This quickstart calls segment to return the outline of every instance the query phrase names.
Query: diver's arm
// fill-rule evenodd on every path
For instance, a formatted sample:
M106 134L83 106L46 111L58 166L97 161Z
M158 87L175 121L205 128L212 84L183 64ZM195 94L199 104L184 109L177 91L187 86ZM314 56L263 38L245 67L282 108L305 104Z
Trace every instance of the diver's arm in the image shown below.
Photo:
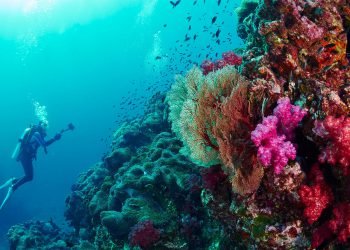
M39 132L36 132L34 133L32 138L41 146L45 148L47 145L47 143L44 139L40 134Z
M47 143L44 139L39 132L35 132L32 137L32 140L34 140L41 146L42 146L46 154L47 154Z
M61 134L57 133L59 134L57 134L52 138L46 141L46 146L48 146L52 144L54 142L60 139L61 138Z
M60 139L61 138L61 134L57 134L52 138L46 141L45 140L41 135L39 132L35 132L33 136L34 140L41 146L45 149L46 149L46 147L50 145L54 142Z

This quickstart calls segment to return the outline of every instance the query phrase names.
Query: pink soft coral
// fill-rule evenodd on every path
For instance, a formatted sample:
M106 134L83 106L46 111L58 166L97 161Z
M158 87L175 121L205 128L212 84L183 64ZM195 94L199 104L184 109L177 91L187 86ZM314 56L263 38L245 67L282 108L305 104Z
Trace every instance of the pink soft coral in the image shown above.
M264 118L262 124L259 124L251 134L251 139L258 148L258 158L265 167L271 165L274 167L274 173L279 174L287 164L289 160L294 160L296 156L296 150L294 146L290 141L293 137L293 133L295 128L305 115L307 113L298 107L290 104L289 98L283 98L278 101L278 105L274 110L274 115Z
M350 173L350 123L350 118L342 116L338 118L332 116L328 116L322 121L316 121L315 124L314 132L321 137L328 140L328 145L324 148L319 156L319 162L323 163L327 162L332 165L339 165L342 169L345 175L349 175Z
M327 184L324 179L322 171L319 168L318 164L315 164L312 168L309 174L309 177L313 185L309 186L305 185L302 185L299 190L299 194L301 202L305 205L304 214L310 225L317 221L324 209L328 207L332 202L334 198L331 188Z
M278 106L274 109L273 114L273 115L277 117L279 121L278 128L278 133L281 134L285 135L287 140L292 140L294 136L294 131L298 124L303 118L306 114L307 112L299 107L291 104L289 98L282 98L278 100Z

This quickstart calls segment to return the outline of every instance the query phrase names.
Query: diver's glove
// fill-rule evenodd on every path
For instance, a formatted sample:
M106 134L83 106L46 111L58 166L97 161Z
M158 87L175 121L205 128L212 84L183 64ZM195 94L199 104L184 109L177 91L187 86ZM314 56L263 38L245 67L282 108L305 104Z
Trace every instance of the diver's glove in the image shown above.
M58 133L54 136L54 140L56 141L61 139L61 135L62 134Z

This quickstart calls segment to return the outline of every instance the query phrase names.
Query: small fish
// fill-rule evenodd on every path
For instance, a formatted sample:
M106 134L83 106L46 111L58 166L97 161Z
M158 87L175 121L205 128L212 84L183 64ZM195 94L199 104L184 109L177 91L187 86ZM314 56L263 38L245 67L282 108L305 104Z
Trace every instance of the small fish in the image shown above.
M216 22L217 18L217 16L214 16L212 19L212 24L214 24Z
M190 40L190 37L186 34L185 38L184 42L185 40L185 42Z
M180 0L175 1L177 2L171 1L170 2L172 5L174 9L181 1L182 0Z
M167 26L167 24L164 24L163 27L166 28Z
M197 36L196 33L193 38L193 40L196 40Z
M220 39L218 39L217 38L216 43L220 45Z
M156 55L155 60L159 60L163 57L160 56L157 56Z
M334 47L336 45L333 43L329 44L328 44L325 46L323 47L326 49Z
M191 30L192 26L191 28L191 25L189 25L188 30Z
M221 31L222 30L218 29L215 34L216 37L218 38L221 32Z
M220 6L221 2L221 0L218 0L218 6Z
M333 68L334 67L336 63L332 63L334 64L327 66L323 68L322 72L326 72Z
M196 5L197 4L197 0L195 1L194 1L193 5Z
M189 16L186 18L188 22L191 21L192 17L190 16Z

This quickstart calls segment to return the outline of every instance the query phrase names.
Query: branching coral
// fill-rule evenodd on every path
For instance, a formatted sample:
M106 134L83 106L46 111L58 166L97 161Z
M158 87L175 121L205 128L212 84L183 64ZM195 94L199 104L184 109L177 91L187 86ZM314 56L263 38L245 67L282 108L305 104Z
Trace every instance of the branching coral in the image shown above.
M279 174L287 164L289 160L294 160L296 156L296 150L294 146L290 141L293 137L293 133L298 124L306 114L306 112L298 107L290 104L290 100L287 98L283 98L278 101L278 106L274 109L273 116L269 116L263 119L262 125L260 123L251 134L251 139L258 148L258 158L265 167L272 165L276 174Z

